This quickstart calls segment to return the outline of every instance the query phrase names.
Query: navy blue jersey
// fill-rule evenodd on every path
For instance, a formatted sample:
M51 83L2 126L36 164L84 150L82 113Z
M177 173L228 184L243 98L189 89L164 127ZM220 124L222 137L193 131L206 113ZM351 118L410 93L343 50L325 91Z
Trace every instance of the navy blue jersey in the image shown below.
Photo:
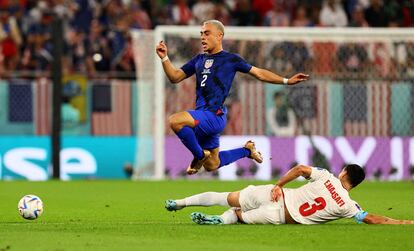
M252 66L249 64L237 54L230 53L226 51L222 51L213 55L205 54L199 54L194 57L181 68L188 77L192 76L195 72L196 76L196 110L208 110L217 113L227 113L224 104L225 100L231 88L233 80L237 71L247 73L251 70Z

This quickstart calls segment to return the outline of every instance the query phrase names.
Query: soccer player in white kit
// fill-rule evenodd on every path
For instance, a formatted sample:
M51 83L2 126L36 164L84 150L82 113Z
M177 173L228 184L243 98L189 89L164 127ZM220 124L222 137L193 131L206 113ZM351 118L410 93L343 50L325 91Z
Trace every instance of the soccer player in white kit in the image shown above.
M249 186L240 191L219 193L215 192L207 192L176 200L167 200L165 206L168 211L175 211L190 206L208 206L219 205L232 207L220 215L208 215L198 212L191 213L191 219L198 224L234 224L238 222L250 224L318 224L342 218L353 218L357 223L378 224L414 224L412 220L396 220L383 216L367 213L354 201L349 197L349 191L363 181L365 177L365 171L359 166L354 164L346 165L337 178L331 173L324 169L301 165L294 167L288 172L274 185ZM298 188L282 188L286 184L300 176L308 179L309 183Z

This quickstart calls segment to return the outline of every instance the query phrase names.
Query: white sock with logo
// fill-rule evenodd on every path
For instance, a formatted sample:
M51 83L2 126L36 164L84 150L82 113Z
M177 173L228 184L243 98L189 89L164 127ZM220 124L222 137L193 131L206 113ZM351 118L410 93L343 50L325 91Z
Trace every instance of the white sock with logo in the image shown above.
M238 222L238 218L236 212L236 210L239 208L233 207L226 211L221 215L220 216L222 219L224 224L236 224Z
M204 193L203 193L184 198L185 199L175 200L178 206L182 207L193 206L215 206L213 205L229 206L227 200L227 199L229 192L224 192L220 193L216 192L206 192Z

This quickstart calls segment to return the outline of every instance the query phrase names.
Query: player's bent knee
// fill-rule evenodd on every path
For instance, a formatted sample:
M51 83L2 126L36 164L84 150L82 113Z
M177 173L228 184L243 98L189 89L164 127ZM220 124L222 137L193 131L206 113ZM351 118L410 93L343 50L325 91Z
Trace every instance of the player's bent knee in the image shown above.
M182 113L176 113L169 116L168 120L170 128L175 132L177 132L181 130L184 126L187 126L194 127L194 120L191 116L186 114L187 113L180 112Z
M184 127L184 125L180 120L179 116L176 114L174 114L169 116L168 120L170 128L174 131L177 132Z
M171 115L170 115L168 119L168 121L170 128L174 129L173 128L176 124L176 118L175 114Z
M208 161L203 165L206 171L210 171L209 172L217 170L219 167L219 162L212 160L214 161Z
M231 192L227 197L227 201L229 205L229 206L234 207L240 208L241 207L239 199L240 197L240 191L234 191L236 192Z

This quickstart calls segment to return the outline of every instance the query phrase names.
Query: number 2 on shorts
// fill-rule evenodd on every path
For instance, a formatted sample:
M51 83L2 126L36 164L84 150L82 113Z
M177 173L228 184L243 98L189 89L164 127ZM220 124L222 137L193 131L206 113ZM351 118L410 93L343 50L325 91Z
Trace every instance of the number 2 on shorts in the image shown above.
M323 197L319 197L314 199L315 203L314 204L310 204L307 202L301 205L299 209L300 214L305 217L313 214L317 211L319 210L323 210L326 206L326 202Z

